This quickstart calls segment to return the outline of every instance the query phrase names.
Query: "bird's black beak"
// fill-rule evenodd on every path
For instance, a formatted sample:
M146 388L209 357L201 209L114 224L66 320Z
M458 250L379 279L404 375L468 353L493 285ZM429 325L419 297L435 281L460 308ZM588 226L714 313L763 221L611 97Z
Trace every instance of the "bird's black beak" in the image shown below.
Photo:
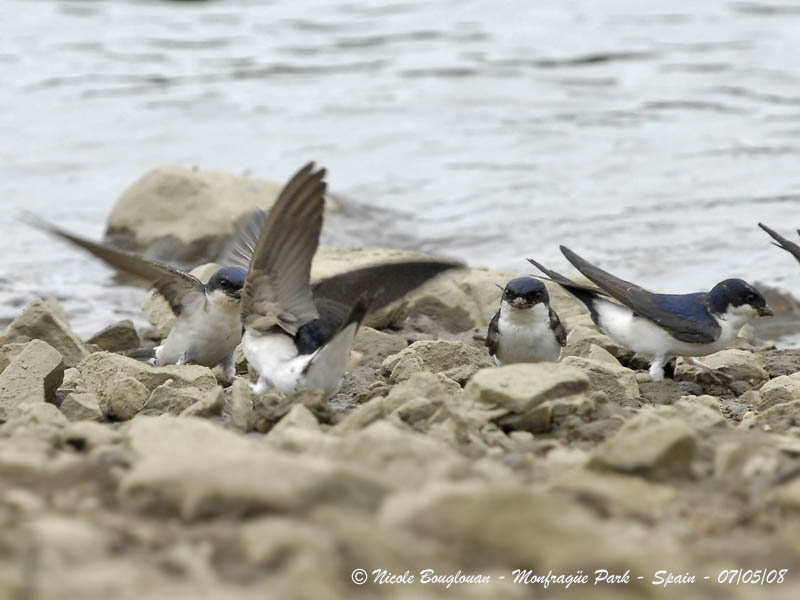
M765 305L764 307L758 309L758 312L759 316L774 316L774 312L772 310L769 306Z

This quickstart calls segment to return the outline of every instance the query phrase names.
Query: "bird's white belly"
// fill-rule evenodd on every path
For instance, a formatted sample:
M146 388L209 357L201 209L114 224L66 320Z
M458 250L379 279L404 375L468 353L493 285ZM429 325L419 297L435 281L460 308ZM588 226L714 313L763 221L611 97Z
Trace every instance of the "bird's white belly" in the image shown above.
M560 355L561 347L558 343L549 325L549 312L545 304L539 304L530 309L524 310L508 309L502 308L498 326L499 335L498 346L495 356L495 361L498 365L525 362L557 361Z
M647 319L640 317L635 317L632 311L626 307L610 302L599 300L594 304L598 314L598 325L611 338L640 355L651 358L659 356L703 356L724 349L736 336L741 328L747 322L734 317L719 321L723 330L717 340L708 344L699 344L683 342L674 338L664 329Z
M224 310L209 301L205 308L177 318L173 327L163 345L157 353L156 362L161 365L176 364L183 356L185 361L212 367L222 362L233 352L242 339L242 326L238 311Z
M284 393L290 393L303 389L321 389L327 399L336 392L346 371L350 350L358 325L354 323L344 329L330 342L311 354L298 355L296 345L291 337L282 333L262 334L246 331L242 341L245 356L258 372L260 377L276 389Z

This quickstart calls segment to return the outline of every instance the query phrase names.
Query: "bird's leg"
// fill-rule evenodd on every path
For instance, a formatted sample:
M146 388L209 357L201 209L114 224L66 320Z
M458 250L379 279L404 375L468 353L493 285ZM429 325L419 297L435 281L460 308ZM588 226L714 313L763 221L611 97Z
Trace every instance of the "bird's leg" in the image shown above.
M222 365L223 373L223 377L228 383L232 383L236 375L236 369L234 353L232 353L223 360Z
M186 365L188 362L188 351L181 354L175 364L178 366Z
M660 381L664 379L664 367L668 361L668 356L662 355L654 358L651 364L649 369L649 373L653 381Z

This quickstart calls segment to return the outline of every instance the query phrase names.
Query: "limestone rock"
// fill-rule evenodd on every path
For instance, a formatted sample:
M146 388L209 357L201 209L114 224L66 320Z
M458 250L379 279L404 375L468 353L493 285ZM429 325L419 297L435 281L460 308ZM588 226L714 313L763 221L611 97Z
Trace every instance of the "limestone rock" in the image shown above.
M398 353L408 346L407 342L401 336L377 330L363 325L359 330L354 340L352 348L353 352L359 353L363 356L359 364L376 368L380 366L384 359L391 355Z
M635 372L620 365L611 363L606 360L600 360L571 356L567 356L561 362L565 365L574 367L584 372L588 377L593 390L605 392L610 401L623 405L639 397L639 390Z
M759 407L762 411L779 404L800 400L800 372L794 373L795 374L779 376L765 383L759 390L761 395L762 401Z
M42 340L46 342L61 354L66 366L74 368L89 352L85 345L71 330L63 317L63 310L53 302L45 302L39 299L34 299L25 309L4 331L0 337L0 346L12 343L26 343L34 339Z
M94 344L107 351L116 352L138 348L142 345L137 331L132 321L128 320L124 320L117 323L111 324L88 339L88 343Z
M491 362L487 354L475 348L462 343L440 340L415 342L407 348L396 354L387 357L382 364L382 370L389 375L392 382L400 382L408 379L412 374L423 371L434 373L441 373L451 379L463 384L479 369L491 366Z
M691 464L697 443L695 431L679 419L665 419L645 423L634 421L626 423L617 433L597 449L589 464L592 468L600 470L611 470L640 475L657 480L675 477L686 478L691 475Z
M35 339L28 343L22 351L17 355L0 375L0 420L7 420L16 407L23 403L38 402L45 402L54 398L57 389L62 382L64 371L64 365L61 354L45 342Z
M743 420L742 426L752 428L757 428L766 431L778 433L792 432L796 434L800 434L800 400L795 400L788 402L784 402L777 404L750 418Z
M109 402L108 384L118 373L132 378L143 384L146 390L145 401L155 388L172 378L172 388L177 389L191 388L200 392L214 390L218 382L209 368L197 365L154 367L125 356L106 352L100 352L90 355L77 366L87 391L94 392L100 401L101 408L105 409Z
M133 377L119 373L111 379L105 389L105 396L107 400L107 410L110 418L121 421L130 419L143 409L148 399L149 391L145 385Z
M254 396L245 381L237 378L228 389L225 395L222 414L228 425L235 429L245 432L252 430L254 419Z
M123 475L119 491L120 500L129 507L152 514L176 514L186 519L208 518L220 515L251 514L259 512L301 512L320 505L333 504L352 508L373 509L380 503L386 492L385 486L376 479L342 464L318 457L301 457L273 450L266 445L240 436L201 419L163 415L158 417L139 416L132 421L126 435L131 449L136 457L133 467Z
M70 421L87 420L99 421L103 419L103 415L96 395L92 393L88 393L70 392L65 398L59 407L61 411Z
M569 330L567 340L567 344L562 351L562 357L573 356L588 357L593 345L604 349L617 359L630 353L629 351L601 332L592 324L591 326L587 325L579 325Z
M25 347L27 343L8 343L0 347L0 374L11 362Z
M109 218L106 237L112 243L159 259L194 263L216 260L231 237L239 220L256 209L268 210L285 184L216 172L195 170L172 166L165 166L151 170L129 188L117 202ZM328 198L325 206L330 210L339 207Z
M768 376L757 355L749 351L738 349L726 349L708 356L700 358L702 362L716 369L734 381L744 381L752 385L758 385L767 380ZM676 379L683 379L695 376L704 372L699 368L679 359L675 374Z
M187 387L181 388L175 386L173 380L168 380L151 391L144 408L162 413L167 413L175 415L181 414L190 407L198 402L202 402L206 396L216 397L218 389L204 390L201 392L195 388Z
M559 363L531 363L510 365L497 368L484 369L475 374L465 389L467 396L481 403L499 406L517 413L525 413L547 400L578 394L589 390L589 379L581 370Z

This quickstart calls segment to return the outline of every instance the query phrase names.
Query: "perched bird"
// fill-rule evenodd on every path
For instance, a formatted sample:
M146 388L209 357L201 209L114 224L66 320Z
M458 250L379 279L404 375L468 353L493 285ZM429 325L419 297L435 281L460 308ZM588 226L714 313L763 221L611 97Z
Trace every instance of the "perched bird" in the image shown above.
M772 244L792 254L799 263L800 261L800 245L790 241L762 223L758 223L758 226L770 235L775 240ZM800 234L800 230L798 230L798 234Z
M250 388L259 395L271 388L287 393L308 388L321 389L327 399L337 391L347 366L351 346L359 325L369 310L385 306L442 271L461 266L457 263L441 261L412 261L371 266L330 277L312 285L310 281L311 261L317 250L322 223L326 172L309 163L291 178L267 216L256 214L251 217L250 232L259 231L257 239L244 241L231 251L243 261L252 256L242 295L241 316L244 327L243 350L248 361L259 372L259 380Z
M176 317L173 327L161 345L151 349L143 349L132 353L137 359L149 359L154 365L183 364L191 363L212 367L222 363L225 378L231 381L235 373L233 352L241 340L240 299L247 272L241 266L226 266L219 268L205 285L195 277L177 268L77 236L31 215L24 217L32 225L84 249L116 269L150 282L166 300Z
M725 348L736 336L743 326L757 316L771 316L772 312L761 293L751 285L739 279L727 279L717 284L708 292L685 294L661 294L653 293L635 284L622 280L595 266L562 245L561 251L571 263L600 289L577 283L529 258L532 264L569 292L586 306L594 322L611 338L640 355L651 359L650 374L654 380L663 379L665 365L672 356L690 357L707 355ZM712 368L691 357L687 361L708 371Z
M509 281L503 290L500 309L496 312L489 325L486 342L490 354L498 366L505 364L524 362L557 361L562 347L566 345L566 331L555 312L549 305L549 295L544 283L532 277L519 277Z

